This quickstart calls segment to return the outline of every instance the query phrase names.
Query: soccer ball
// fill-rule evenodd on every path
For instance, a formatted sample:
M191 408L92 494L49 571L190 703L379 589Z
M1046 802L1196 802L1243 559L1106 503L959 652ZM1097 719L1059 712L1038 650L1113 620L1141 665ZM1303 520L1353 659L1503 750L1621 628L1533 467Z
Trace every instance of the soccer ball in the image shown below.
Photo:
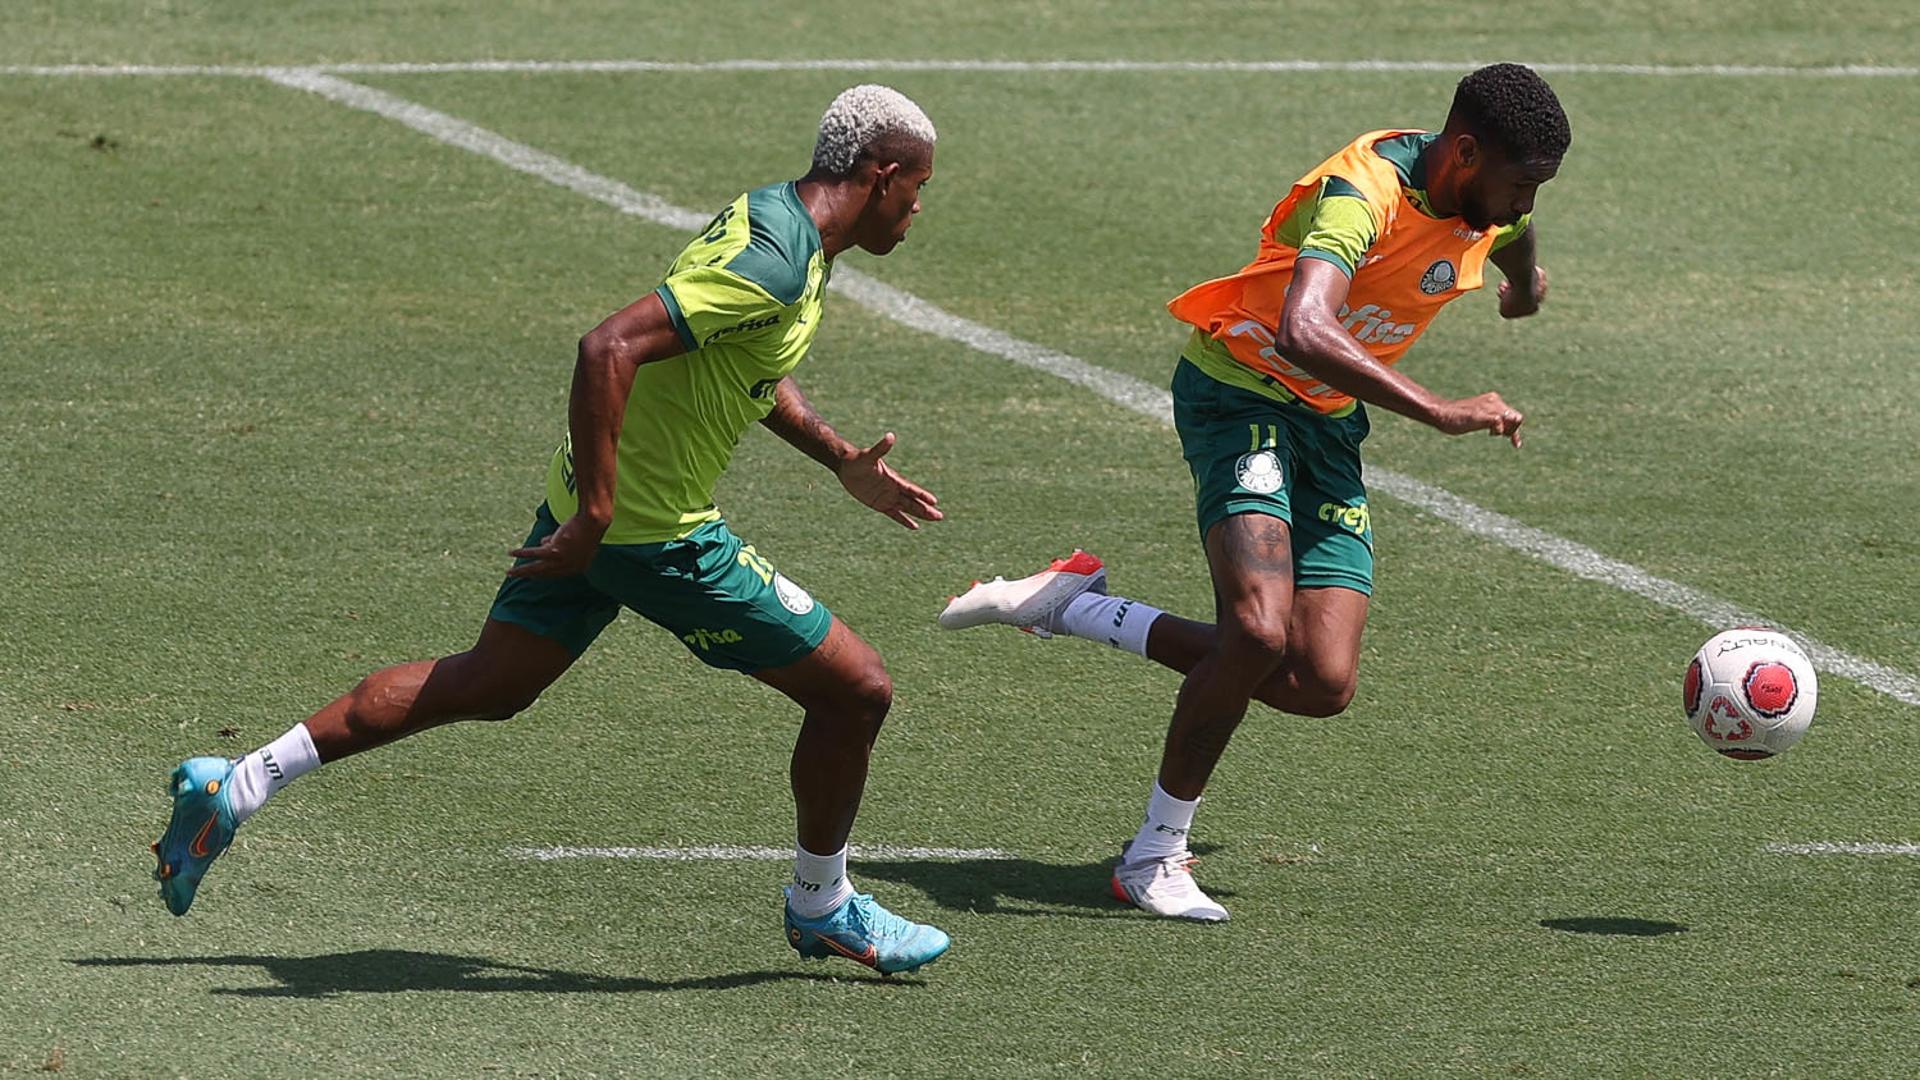
M1792 639L1777 630L1758 627L1743 627L1719 633L1705 643L1685 669L1682 698L1689 725L1702 740L1722 755L1740 760L1759 760L1785 751L1801 738L1813 717L1817 699L1817 679L1810 659Z

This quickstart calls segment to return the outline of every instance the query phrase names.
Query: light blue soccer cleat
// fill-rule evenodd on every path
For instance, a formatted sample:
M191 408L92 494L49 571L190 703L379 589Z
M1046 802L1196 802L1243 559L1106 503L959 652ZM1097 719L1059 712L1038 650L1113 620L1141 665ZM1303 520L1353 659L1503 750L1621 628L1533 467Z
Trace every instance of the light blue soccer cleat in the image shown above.
M235 764L224 757L197 757L186 760L171 773L169 790L174 802L170 823L162 838L151 847L159 861L154 876L160 883L160 892L170 911L177 916L185 915L193 903L197 887L214 859L226 850L235 835L237 825L227 790Z
M930 925L914 923L891 913L867 894L856 894L836 909L816 919L804 919L796 915L790 903L786 907L785 924L788 941L801 956L816 960L840 955L885 973L912 972L943 955L951 945L949 935Z

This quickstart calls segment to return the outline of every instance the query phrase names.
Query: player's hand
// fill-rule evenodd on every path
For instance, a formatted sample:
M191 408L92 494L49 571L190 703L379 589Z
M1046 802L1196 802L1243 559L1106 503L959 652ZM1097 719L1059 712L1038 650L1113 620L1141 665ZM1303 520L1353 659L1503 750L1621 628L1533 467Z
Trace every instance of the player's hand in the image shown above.
M1502 281L1498 287L1499 313L1504 318L1511 319L1529 316L1537 312L1546 299L1548 291L1548 276L1543 266L1535 266L1531 290L1516 289L1511 281Z
M845 459L837 469L837 474L844 487L855 499L906 527L917 530L920 526L916 520L937 521L945 516L937 507L937 498L929 492L898 475L882 460L897 442L895 433L888 432L872 446Z
M531 560L514 566L507 571L508 576L520 578L552 578L583 574L595 557L606 528L577 513L569 517L537 545L513 549L510 553L514 558Z
M1523 444L1519 428L1524 421L1524 415L1510 406L1496 393L1490 392L1475 397L1448 401L1443 404L1433 420L1433 426L1448 434L1462 434L1485 429L1493 436L1507 436L1516 449Z

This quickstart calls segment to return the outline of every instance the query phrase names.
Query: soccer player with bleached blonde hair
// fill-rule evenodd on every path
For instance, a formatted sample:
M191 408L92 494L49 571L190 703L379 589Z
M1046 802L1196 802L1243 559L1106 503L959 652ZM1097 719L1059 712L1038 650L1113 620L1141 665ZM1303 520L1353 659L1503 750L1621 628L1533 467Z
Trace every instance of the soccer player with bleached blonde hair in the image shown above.
M744 673L785 694L805 711L789 770L798 819L795 867L785 909L786 940L805 957L843 956L886 973L916 970L950 947L943 931L898 917L850 885L846 845L864 788L871 747L891 703L892 684L877 652L757 549L731 532L713 500L714 487L748 425L758 422L830 470L853 497L908 529L943 517L934 496L896 473L885 461L895 433L864 446L847 441L818 415L791 375L818 331L833 258L854 247L883 256L905 239L932 171L936 131L918 105L891 88L863 84L836 96L821 120L811 167L804 177L741 193L687 243L658 286L601 322L578 343L565 437L551 459L543 502L471 650L379 670L274 741L239 759L192 757L171 774L172 818L156 849L162 896L175 915L185 915L209 866L229 845L238 826L280 788L318 766L457 720L504 720L525 709L581 655L624 606L667 630L709 666Z

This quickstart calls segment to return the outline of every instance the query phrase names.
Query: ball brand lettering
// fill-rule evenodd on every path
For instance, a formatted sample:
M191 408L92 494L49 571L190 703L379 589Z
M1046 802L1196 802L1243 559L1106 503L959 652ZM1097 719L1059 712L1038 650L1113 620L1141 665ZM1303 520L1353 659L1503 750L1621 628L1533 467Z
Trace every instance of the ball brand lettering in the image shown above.
M1755 712L1768 719L1774 719L1785 715L1791 711L1798 698L1798 688L1791 669L1784 664L1772 661L1760 661L1750 667L1742 682L1742 691Z

